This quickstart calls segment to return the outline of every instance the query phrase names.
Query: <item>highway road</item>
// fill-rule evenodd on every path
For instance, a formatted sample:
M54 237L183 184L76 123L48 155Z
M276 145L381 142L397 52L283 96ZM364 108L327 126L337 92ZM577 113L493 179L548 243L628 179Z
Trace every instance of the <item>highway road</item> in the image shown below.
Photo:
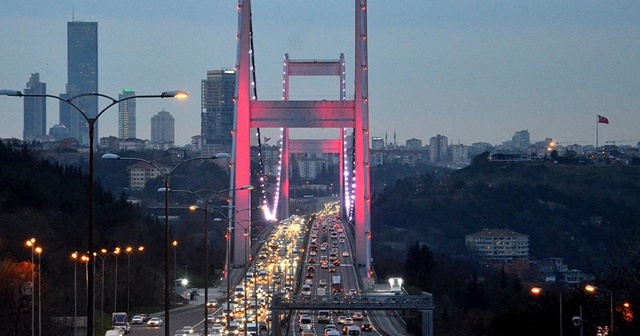
M314 299L343 300L355 299L363 293L358 283L357 268L353 266L351 236L341 221L337 219L338 209L334 202L317 212L313 224L303 217L293 216L274 225L252 249L253 261L247 268L233 270L232 277L234 291L230 298L231 314L228 319L239 323L239 335L245 335L243 321L255 322L256 318L262 326L260 335L267 335L267 330L271 330L269 303L274 295L303 295ZM298 311L290 312L290 319L285 324L282 335L302 335L301 330L312 330L308 335L323 336L326 327L333 324L342 336L343 327L351 325L360 327L363 323L377 325L379 329L350 335L406 335L398 331L389 314L383 311L348 310L345 303L345 309L334 310L326 313L318 310ZM192 326L198 332L203 332L203 296L199 295L199 300L184 308L172 311L171 320L171 335L184 326ZM210 328L214 323L221 323L224 329L227 321L222 308L226 306L226 282L222 281L222 287L210 289L209 294L211 299L215 298L219 299L219 306L215 311L214 322L209 323ZM164 335L164 327L148 327L144 325L132 325L132 335L150 336ZM310 323L303 325L299 324L302 316L309 317ZM327 316L319 319L319 315ZM232 330L235 324L231 323Z

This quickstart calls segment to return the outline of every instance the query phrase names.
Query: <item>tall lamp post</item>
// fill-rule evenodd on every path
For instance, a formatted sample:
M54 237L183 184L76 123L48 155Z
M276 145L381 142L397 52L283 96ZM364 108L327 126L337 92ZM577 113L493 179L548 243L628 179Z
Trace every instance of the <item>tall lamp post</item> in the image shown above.
M187 193L195 196L204 206L204 272L204 322L205 336L208 335L208 306L209 302L208 297L208 255L209 251L208 226L208 220L209 206L212 200L217 196L225 192L243 190L251 190L255 188L250 185L246 185L239 188L231 189L225 189L214 193L207 199L206 199L198 194L208 189L196 191L183 190L177 189L169 190L169 192L176 192ZM199 206L191 206L190 210L198 210ZM166 192L165 188L159 188L157 192Z
M117 246L113 252L112 252L115 258L114 279L114 308L113 312L117 312L117 293L118 273L118 258L122 250L118 247Z
M243 209L242 210L234 211L231 216L228 217L221 212L216 210L214 210L224 218L224 219L218 217L213 219L213 220L217 222L221 222L226 221L228 225L226 235L227 242L225 262L226 287L227 293L226 305L227 305L226 309L230 311L229 306L230 308L231 284L231 275L230 273L231 269L230 265L231 259L231 238L233 233L233 229L231 225L231 222L234 216L240 212L261 209L263 208L260 205L259 207ZM226 325L228 326L230 322L231 318L229 313L227 311L226 316Z
M611 290L598 287L591 285L585 285L585 291L593 293L599 291L603 291L608 293L609 294L610 302L610 335L613 335L614 331L614 327L613 306L613 291Z
M559 330L559 335L562 336L563 334L563 313L562 308L563 304L562 291L560 288L559 293L559 323L560 321ZM543 289L539 287L531 287L530 292L534 295L541 295L543 291Z
M174 275L173 288L174 294L177 293L177 286L176 282L177 276L177 265L176 267L177 261L177 253L178 241L176 240L175 239L172 243L174 254Z
M65 103L80 113L82 117L86 120L89 130L89 172L88 195L88 232L87 251L94 251L94 217L93 213L94 187L94 141L95 125L99 117L111 107L124 101L140 98L185 98L188 96L186 92L177 90L163 92L157 95L139 95L129 96L119 99L114 98L104 94L94 92L88 93L83 93L66 99L54 95L44 94L23 94L20 90L4 89L0 89L0 95L19 97L42 97L55 99ZM74 103L74 100L89 96L93 96L105 98L110 100L109 104L101 110L94 116L87 115L79 106ZM87 310L87 336L94 336L94 292L93 275L90 271L88 281ZM88 263L93 267L94 259L89 257Z
M130 304L130 257L134 249L130 246L125 249L125 251L127 255L127 306L126 310L127 314L129 314ZM136 249L140 252L144 251L144 246L140 246Z
M74 263L74 316L74 335L77 335L77 262L78 256L79 256L77 251L76 251L71 254L71 258L73 259Z
M31 310L32 316L31 331L31 335L34 336L35 334L35 292L34 288L35 282L35 274L34 253L36 238L31 238L25 242L25 245L31 249Z
M41 319L42 315L41 302L41 255L43 251L42 247L37 247L36 246L35 251L38 255L38 327L38 334L41 336L42 332L42 323Z
M196 160L231 158L228 153L219 153L209 157L196 157L184 160L175 165L167 172L163 171L158 165L146 159L129 157L122 157L118 155L109 153L102 156L103 159L136 161L145 163L155 168L164 178L165 198L165 318L163 322L166 336L170 336L170 316L169 283L169 252L170 238L169 215L169 202L170 180L171 175L177 168L186 163Z

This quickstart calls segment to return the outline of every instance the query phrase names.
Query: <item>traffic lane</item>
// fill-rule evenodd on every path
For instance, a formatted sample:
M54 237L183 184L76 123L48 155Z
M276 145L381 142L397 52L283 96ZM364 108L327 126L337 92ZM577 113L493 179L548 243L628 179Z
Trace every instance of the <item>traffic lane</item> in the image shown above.
M204 307L201 305L191 307L178 311L172 311L170 317L170 334L173 335L176 331L181 329L185 326L195 326L199 323L201 324L195 329L198 330L203 327ZM149 336L159 336L164 335L165 325L157 327L148 327L145 322L144 324L140 324L132 325L131 332L136 334L134 335ZM159 316L155 314L152 316Z

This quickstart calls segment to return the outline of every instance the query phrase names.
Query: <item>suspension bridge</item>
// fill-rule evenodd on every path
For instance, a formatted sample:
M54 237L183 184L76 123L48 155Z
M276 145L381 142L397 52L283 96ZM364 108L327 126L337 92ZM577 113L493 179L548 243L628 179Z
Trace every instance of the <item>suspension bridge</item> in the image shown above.
M251 140L253 128L258 138L258 160L260 164L261 202L267 219L289 217L289 155L297 153L332 153L340 155L340 179L341 219L353 225L355 242L354 253L355 262L367 270L371 270L371 250L369 148L368 48L367 43L367 0L354 0L355 55L353 67L354 92L352 100L347 99L346 84L347 64L343 53L333 60L292 59L285 52L283 63L282 100L259 100L257 96L256 74L254 64L256 52L253 48L253 31L250 0L238 0L238 17L236 76L236 90L234 100L234 118L230 189L234 191L237 187L251 184ZM289 100L290 78L296 76L339 76L339 100ZM281 144L278 172L276 179L276 191L270 194L264 191L266 179L261 155L260 128L271 128L280 129ZM234 209L250 209L252 204L250 193L236 193L232 191L230 195L229 217L234 228L238 223L251 221L251 211L234 212ZM241 230L232 230L234 267L247 266L250 257L246 248L250 238ZM335 129L335 138L326 140L292 139L289 133L290 128L314 128Z

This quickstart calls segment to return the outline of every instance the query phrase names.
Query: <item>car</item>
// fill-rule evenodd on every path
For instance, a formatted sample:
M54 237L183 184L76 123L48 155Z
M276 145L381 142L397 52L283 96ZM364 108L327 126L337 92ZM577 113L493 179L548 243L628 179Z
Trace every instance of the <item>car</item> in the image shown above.
M311 258L307 261L309 262L307 263L314 264L316 263L316 259L315 258Z
M213 300L211 300L206 304L207 308L216 308L218 305L217 301Z
M140 315L134 315L131 320L131 323L134 324L142 324L144 321L143 317Z
M349 257L350 255L348 251L344 251L343 253L342 251L342 257Z
M337 323L340 324L345 324L345 321L347 317L343 315L339 316L338 315Z
M163 320L158 317L154 317L150 318L148 322L147 321L147 326L162 326Z
M327 281L325 279L321 279L320 281L319 279L318 285L321 286L327 286Z
M124 331L120 329L115 329L113 330L107 330L105 334L105 336L124 336Z
M354 320L350 317L346 317L344 320L344 324L347 325L352 325L354 324Z
M339 243L344 244L345 243L345 239L339 239Z
M367 322L361 324L361 330L364 331L373 331L373 328L371 324Z
M363 316L364 317L362 312L358 311L357 311L352 314L352 317L354 321L357 320L363 320Z
M216 323L210 327L210 332L214 334L222 334L223 330L223 328L222 324Z
M184 327L180 330L183 332L187 334L193 334L195 331L192 326L182 326Z

